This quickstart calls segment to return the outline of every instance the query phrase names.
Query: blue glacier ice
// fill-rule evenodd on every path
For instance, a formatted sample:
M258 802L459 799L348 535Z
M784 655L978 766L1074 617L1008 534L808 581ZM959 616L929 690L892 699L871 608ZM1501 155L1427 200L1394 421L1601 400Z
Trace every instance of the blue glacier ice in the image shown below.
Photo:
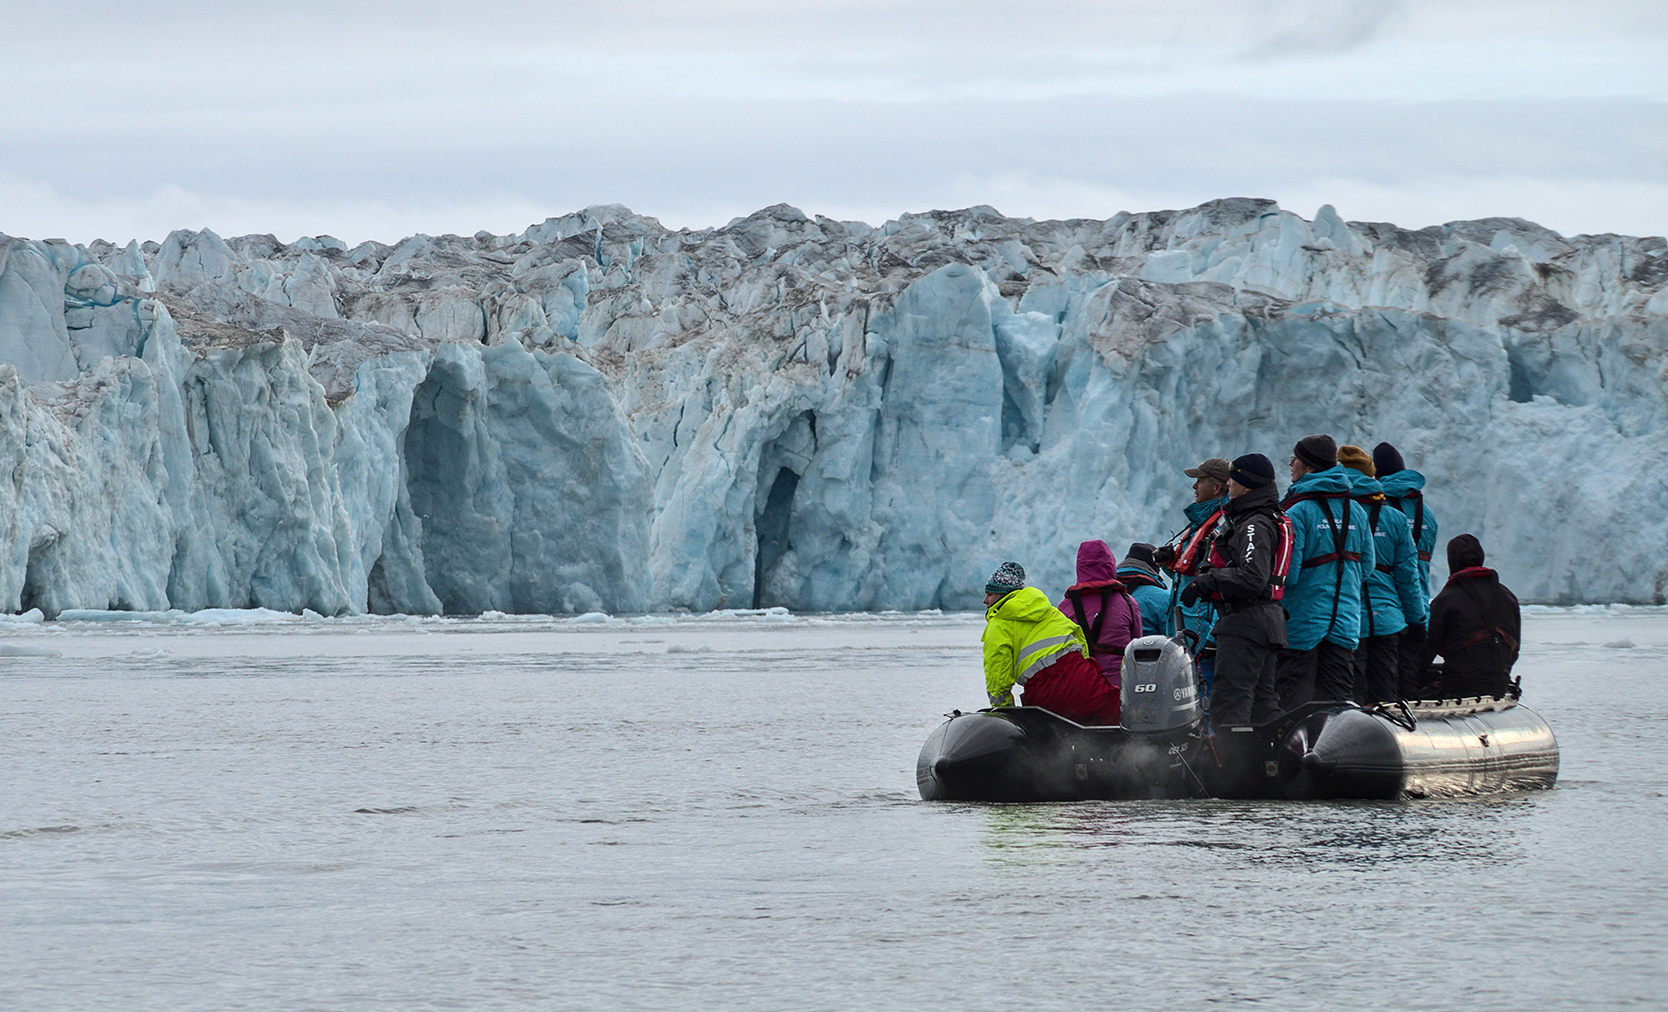
M1239 199L1104 220L1030 221L980 208L906 216L875 228L771 207L717 229L673 231L619 206L594 207L506 236L412 236L395 245L177 231L159 243L75 245L0 237L0 420L1 610L80 613L255 608L323 613L608 613L785 606L805 610L971 608L996 562L1021 559L1042 587L1068 584L1079 540L1160 540L1177 527L1190 482L1179 473L1202 457L1260 450L1283 462L1296 438L1318 430L1367 447L1387 438L1427 477L1445 532L1474 531L1524 600L1663 602L1668 588L1668 251L1663 237L1563 236L1519 219L1486 219L1415 230L1343 220L1328 206L1308 221L1267 201Z

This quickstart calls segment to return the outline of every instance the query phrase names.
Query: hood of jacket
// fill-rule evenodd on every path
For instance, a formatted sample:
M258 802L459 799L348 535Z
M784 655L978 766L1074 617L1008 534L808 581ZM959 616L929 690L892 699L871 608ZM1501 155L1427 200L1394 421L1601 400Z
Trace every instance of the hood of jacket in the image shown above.
M1117 565L1116 560L1106 543L1100 539L1081 542L1077 554L1076 571L1078 584L1110 581L1115 579Z
M1272 482L1262 488L1252 489L1246 492L1238 498L1229 500L1228 513L1236 517L1261 508L1272 509L1278 505L1279 497L1277 484Z
M1041 591L1033 587L1024 587L1007 594L987 610L987 619L1002 619L1012 621L1031 622L1038 621L1057 611L1050 599Z
M1383 485L1376 478L1348 468L1352 480L1351 495L1356 498L1384 494Z
M1359 473L1338 465L1323 471L1311 472L1293 482L1289 490L1289 495L1298 495L1310 493L1350 493L1352 486L1350 475Z
M1190 504L1184 508L1184 512L1187 517L1191 527L1196 527L1208 520L1211 515L1225 507L1230 499L1225 495L1217 499L1204 502L1197 502Z
M1465 569L1484 567L1485 554L1479 540L1471 534L1462 534L1449 541L1446 550L1450 572L1458 572Z
M1378 479L1383 493L1392 498L1400 498L1412 491L1422 490L1426 483L1425 475L1415 470L1405 468L1389 475L1382 476Z

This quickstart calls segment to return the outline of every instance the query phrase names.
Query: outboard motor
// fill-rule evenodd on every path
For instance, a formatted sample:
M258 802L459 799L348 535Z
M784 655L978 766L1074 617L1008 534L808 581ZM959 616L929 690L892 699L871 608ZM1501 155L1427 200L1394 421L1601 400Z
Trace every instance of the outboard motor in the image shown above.
M1127 732L1152 733L1183 730L1195 725L1203 718L1193 660L1179 640L1154 634L1134 640L1126 647L1121 668L1121 725Z

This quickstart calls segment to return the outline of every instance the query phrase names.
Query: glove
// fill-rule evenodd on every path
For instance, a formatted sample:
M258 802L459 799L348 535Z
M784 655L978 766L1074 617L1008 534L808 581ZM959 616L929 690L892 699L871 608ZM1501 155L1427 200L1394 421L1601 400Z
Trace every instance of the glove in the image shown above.
M1153 558L1156 565L1162 567L1168 567L1176 560L1176 552L1173 546L1169 545L1165 545L1157 548L1153 554Z
M1193 606L1204 595L1204 591L1199 584L1199 580L1192 581L1181 591L1179 599L1184 606Z

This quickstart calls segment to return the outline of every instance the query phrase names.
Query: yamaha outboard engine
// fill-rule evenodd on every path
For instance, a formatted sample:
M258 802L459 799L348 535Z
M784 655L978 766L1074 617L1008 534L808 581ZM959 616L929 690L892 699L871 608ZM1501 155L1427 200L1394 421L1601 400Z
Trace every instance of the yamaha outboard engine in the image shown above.
M1154 634L1134 640L1126 647L1121 668L1121 726L1129 732L1153 733L1185 730L1194 726L1203 718L1193 660L1179 640Z

